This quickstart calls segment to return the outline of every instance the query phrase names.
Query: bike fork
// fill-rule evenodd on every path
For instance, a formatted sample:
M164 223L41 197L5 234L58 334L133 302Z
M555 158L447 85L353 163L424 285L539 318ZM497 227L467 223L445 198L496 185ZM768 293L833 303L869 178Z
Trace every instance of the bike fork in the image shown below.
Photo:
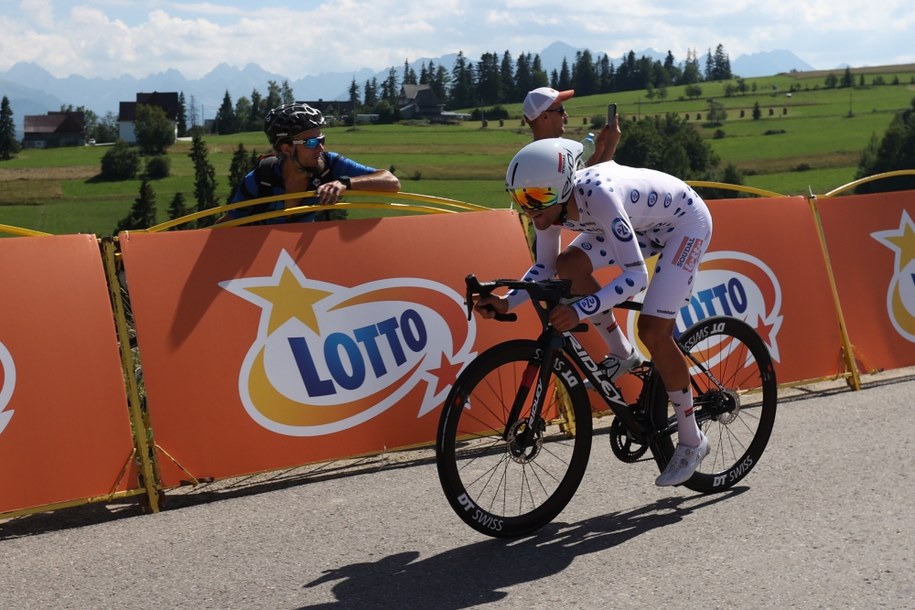
M547 344L539 359L533 360L528 363L522 375L522 379L511 408L503 435L503 440L507 440L515 428L532 387L534 388L534 395L530 413L523 431L525 437L522 441L527 442L535 432L543 409L544 399L549 383L553 359L556 350L561 344L561 337L551 332L551 337L540 344Z

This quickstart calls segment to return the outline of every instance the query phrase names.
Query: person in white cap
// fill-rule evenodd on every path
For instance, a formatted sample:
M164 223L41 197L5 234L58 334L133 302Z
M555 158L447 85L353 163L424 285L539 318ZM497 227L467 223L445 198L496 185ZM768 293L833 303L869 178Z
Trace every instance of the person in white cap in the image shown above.
M534 140L563 137L568 119L563 103L574 96L574 90L559 91L550 87L539 87L528 92L523 103L523 112L525 120L532 130ZM605 125L599 132L595 142L595 149L590 158L582 160L586 166L612 160L621 136L618 120L616 117L612 125Z
M523 112L525 120L533 132L534 140L563 136L568 118L563 103L574 96L574 90L559 91L549 87L540 87L528 92L523 103Z

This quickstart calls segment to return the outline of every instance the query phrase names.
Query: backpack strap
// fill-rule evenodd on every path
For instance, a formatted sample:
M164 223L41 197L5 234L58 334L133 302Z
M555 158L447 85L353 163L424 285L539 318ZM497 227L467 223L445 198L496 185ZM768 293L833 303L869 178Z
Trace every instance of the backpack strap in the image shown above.
M260 198L272 196L274 187L283 185L282 177L276 174L275 167L280 158L275 155L265 155L259 159L255 171L255 177L257 182L258 190L257 198Z
M243 180L239 187L249 199L269 197L274 195L274 187L282 187L282 176L277 175L275 171L275 167L280 158L272 154L260 156L254 170L254 176L257 188L257 193L251 193ZM271 203L263 203L246 208L246 215L253 215L270 211Z

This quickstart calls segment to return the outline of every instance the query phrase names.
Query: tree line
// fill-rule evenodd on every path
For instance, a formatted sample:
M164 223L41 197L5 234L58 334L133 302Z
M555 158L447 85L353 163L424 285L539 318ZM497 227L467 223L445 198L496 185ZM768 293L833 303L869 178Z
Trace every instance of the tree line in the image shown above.
M348 89L348 99L355 111L377 114L380 122L394 122L400 118L398 109L402 85L428 85L448 110L522 102L528 91L541 86L551 86L560 90L575 89L577 97L620 91L646 89L651 97L665 97L669 86L697 84L706 81L721 81L733 78L728 55L720 43L714 52L709 50L702 66L695 50L688 52L686 60L680 64L669 50L663 62L646 56L638 57L631 50L617 67L605 53L596 58L589 50L579 51L571 62L564 58L560 67L547 73L538 54L524 53L513 59L508 50L500 56L496 53L483 53L479 61L473 62L460 51L451 70L431 60L422 64L418 73L406 59L401 72L392 66L384 79L367 79L361 87L354 78ZM266 95L254 89L250 96L241 96L234 103L227 90L214 120L215 133L226 134L262 129L263 116L272 108L296 99L288 82L269 81ZM196 125L192 100L190 125Z
M507 49L501 56L492 52L483 53L478 63L468 60L461 50L451 71L431 61L422 64L418 74L406 60L399 84L428 85L448 109L453 109L521 102L529 90L543 86L550 86L559 90L574 89L578 96L633 90L663 91L669 86L694 84L704 81L720 81L732 78L730 59L720 43L714 52L709 49L702 68L696 50L688 51L685 62L679 63L670 50L663 61L644 56L639 57L631 50L617 66L605 53L596 57L587 49L577 52L572 63L565 57L559 68L547 73L538 54L523 53L513 58ZM366 81L360 90L354 79L349 88L350 100L364 108L371 108L383 101L395 102L399 92L397 71L391 68L386 79L379 84L376 77Z

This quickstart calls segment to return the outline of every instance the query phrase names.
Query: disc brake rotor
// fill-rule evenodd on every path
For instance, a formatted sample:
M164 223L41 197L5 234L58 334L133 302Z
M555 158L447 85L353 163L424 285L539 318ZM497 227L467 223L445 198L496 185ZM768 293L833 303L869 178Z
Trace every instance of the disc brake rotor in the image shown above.
M518 463L527 463L533 461L540 452L543 444L543 437L545 430L545 423L541 418L537 423L535 431L530 430L526 420L521 420L515 423L509 432L507 440L507 451L512 460Z

